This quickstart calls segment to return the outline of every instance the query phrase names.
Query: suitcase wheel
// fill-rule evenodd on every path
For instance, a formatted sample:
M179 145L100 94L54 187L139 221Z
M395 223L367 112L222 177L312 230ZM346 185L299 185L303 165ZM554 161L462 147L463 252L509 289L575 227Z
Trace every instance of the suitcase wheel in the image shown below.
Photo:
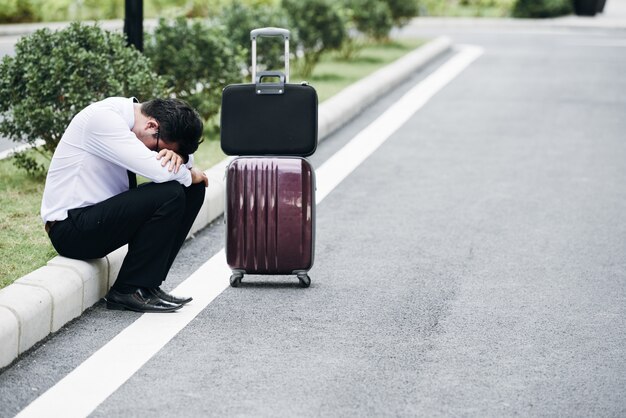
M300 286L304 288L308 288L310 285L311 281L310 277L306 274L298 274L298 278L300 283Z
M233 274L232 274L230 278L230 284L231 286L236 288L237 287L240 285L243 277L243 274L237 273Z

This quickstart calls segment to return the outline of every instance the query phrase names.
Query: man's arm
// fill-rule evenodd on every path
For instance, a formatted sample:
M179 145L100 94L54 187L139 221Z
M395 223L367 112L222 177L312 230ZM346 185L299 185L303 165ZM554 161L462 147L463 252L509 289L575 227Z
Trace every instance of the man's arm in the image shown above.
M168 167L168 171L178 173L180 166L184 164L184 158L180 155L173 151L168 149L163 149L158 152L156 159L161 161L161 166L165 167L166 166ZM192 168L186 164L187 168Z
M208 187L209 183L208 178L204 172L195 168L193 168L189 171L191 172L192 180L192 184L203 183L204 183L205 187Z
M168 164L168 171L177 173L180 167L183 162L183 158L179 155L172 151L164 149L164 150L159 151L157 158L161 160L161 164L164 168ZM190 170L192 178L192 184L203 182L207 188L208 186L208 178L204 172L192 167L193 161L193 155L189 155L188 160L185 166Z
M190 170L185 166L181 164L176 172L163 165L156 159L157 153L148 149L135 135L121 117L113 111L103 111L91 118L86 127L85 134L85 146L88 151L115 164L158 183L174 180L186 186L192 185L192 176Z

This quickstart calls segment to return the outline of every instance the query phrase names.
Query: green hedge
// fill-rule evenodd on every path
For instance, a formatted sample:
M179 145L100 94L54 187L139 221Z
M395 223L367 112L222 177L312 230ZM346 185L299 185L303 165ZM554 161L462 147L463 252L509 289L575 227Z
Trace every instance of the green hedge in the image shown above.
M90 103L112 96L135 96L142 100L165 94L164 83L152 70L150 60L135 49L127 47L123 35L105 31L96 26L73 23L68 28L55 32L43 29L19 40L15 48L15 56L5 56L0 63L0 134L18 142L34 143L38 138L45 141L44 150L49 157L54 150L67 126L75 114ZM41 166L22 156L16 160L24 168L33 173L43 170Z
M299 73L304 77L310 77L323 52L340 49L347 36L345 16L340 12L340 7L331 0L309 0L305 2L301 0L282 0L282 6L288 14L292 29L296 31L299 41L299 46L305 55L300 59Z
M523 18L547 18L570 14L573 11L572 0L517 0L512 13L514 17Z
M384 0L388 5L391 12L392 19L397 26L404 26L412 18L418 15L418 0Z
M271 5L260 5L252 7L240 1L235 1L230 5L224 8L219 19L225 27L234 45L246 51L246 64L250 65L250 30L261 27L290 27L289 19L284 9ZM258 38L257 43L257 63L261 70L270 69L280 69L284 67L284 44L272 38ZM291 37L291 45L297 45L297 34L293 33Z
M387 38L394 24L391 10L389 6L386 2L378 0L344 0L344 6L348 12L349 19L354 23L354 27L360 32L369 37L377 40L381 40Z
M36 6L29 0L0 0L0 23L12 23L35 22L41 20L41 17L38 15Z
M161 19L153 35L146 34L144 48L145 56L150 59L153 68L166 82L171 94L189 102L207 122L219 112L221 92L225 85L242 81L241 69L244 64L243 49L233 45L228 33L223 26L195 21L182 18L171 21Z

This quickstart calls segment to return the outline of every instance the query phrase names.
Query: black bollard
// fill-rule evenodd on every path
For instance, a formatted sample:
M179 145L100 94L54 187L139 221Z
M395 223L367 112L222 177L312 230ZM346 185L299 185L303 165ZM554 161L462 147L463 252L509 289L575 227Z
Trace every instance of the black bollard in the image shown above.
M125 0L125 9L124 32L127 38L128 45L134 45L138 51L143 51L143 0Z
M573 5L574 3L575 14L582 16L593 16L597 13L598 9L598 4L599 0L574 0Z

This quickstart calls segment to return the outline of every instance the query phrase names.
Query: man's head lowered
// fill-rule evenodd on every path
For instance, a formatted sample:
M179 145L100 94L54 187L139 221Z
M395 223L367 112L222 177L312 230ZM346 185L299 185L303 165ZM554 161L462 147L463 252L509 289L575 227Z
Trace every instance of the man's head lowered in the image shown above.
M146 118L139 128L144 128L145 132L150 134L156 141L154 146L146 145L158 152L160 148L168 148L184 156L193 154L198 148L203 131L203 123L199 115L192 107L182 100L168 98L170 99L153 99L141 104L140 111ZM139 139L143 138L138 134Z

